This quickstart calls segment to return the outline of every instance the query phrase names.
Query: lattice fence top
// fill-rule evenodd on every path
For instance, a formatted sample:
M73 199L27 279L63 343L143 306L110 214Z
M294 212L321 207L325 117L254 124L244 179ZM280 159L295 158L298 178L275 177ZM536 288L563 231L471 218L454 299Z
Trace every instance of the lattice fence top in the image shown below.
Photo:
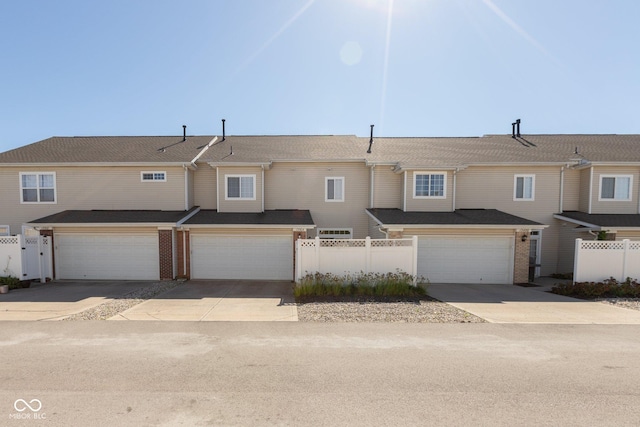
M413 239L319 239L319 243L320 247L366 247L367 240L369 240L371 247L411 247L413 244ZM316 247L317 239L302 239L298 241L302 247Z
M39 238L37 237L25 237L25 242L26 244L37 245L38 243Z
M630 242L628 247L630 251L631 250L640 250L640 241L633 241L631 242Z
M624 242L620 241L582 241L580 248L586 250L624 250Z
M17 236L2 236L4 237L0 237L0 244L10 245L14 245L19 243L19 237Z

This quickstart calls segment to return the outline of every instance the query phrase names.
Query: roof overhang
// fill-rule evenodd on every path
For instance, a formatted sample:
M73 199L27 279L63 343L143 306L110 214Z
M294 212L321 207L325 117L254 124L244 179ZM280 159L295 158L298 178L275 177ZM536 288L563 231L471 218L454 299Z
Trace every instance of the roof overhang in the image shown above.
M640 231L640 214L598 214L574 213L566 212L568 213L554 214L553 218L580 226L592 231L606 231L610 232L627 231ZM628 222L631 217L636 224Z

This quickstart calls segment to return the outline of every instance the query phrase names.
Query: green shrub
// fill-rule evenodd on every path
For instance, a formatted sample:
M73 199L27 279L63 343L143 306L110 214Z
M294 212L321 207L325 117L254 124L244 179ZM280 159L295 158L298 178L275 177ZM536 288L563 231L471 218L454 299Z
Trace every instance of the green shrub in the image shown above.
M382 274L378 273L361 273L353 275L349 274L342 276L326 273L317 273L308 274L300 280L300 282L294 285L294 295L297 300L315 298L313 297L328 298L413 298L426 296L426 284L424 279L418 280L418 285L414 285L414 277L404 272Z
M10 290L15 289L21 288L22 287L19 279L15 277L9 276L2 276L4 277L0 277L0 285L8 285Z
M612 277L601 282L584 282L556 284L551 290L551 292L562 295L588 299L603 298L640 298L640 284L637 279L628 278L623 282L619 282Z

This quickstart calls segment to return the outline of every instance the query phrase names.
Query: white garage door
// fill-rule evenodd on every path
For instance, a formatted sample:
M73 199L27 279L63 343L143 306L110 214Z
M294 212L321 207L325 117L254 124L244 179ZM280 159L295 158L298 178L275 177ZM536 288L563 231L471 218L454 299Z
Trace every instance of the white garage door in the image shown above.
M292 236L227 236L205 235L191 235L191 249L192 275L193 279L244 279L267 280L292 280L293 274L293 247Z
M58 279L128 280L159 280L159 250L157 234L132 235L114 234L56 234L54 239L55 247L56 275Z
M426 278L432 283L476 283L499 284L511 284L513 276L513 237L503 236L470 237L466 236L420 236L418 246L418 275Z

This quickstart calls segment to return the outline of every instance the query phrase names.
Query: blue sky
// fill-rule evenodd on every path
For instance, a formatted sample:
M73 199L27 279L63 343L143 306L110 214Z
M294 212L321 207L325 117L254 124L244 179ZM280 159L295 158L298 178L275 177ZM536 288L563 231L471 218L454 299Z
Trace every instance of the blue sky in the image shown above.
M310 0L145 0L73 1L23 0L0 3L0 127L0 152L53 136L98 135L181 135L183 123L191 134L219 134L223 117L229 135L292 134L354 134L367 137L372 123L377 136L474 136L511 133L511 122L520 117L523 133L640 133L638 115L640 96L639 2L635 0Z

